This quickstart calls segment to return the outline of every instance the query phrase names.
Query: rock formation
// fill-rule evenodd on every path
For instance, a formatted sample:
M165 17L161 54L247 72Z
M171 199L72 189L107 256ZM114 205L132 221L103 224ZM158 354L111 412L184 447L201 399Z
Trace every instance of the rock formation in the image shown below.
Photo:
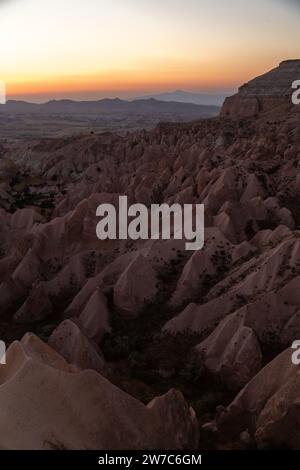
M28 334L19 342L13 342L7 353L7 365L0 366L0 427L1 431L0 444L1 449L19 449L30 450L55 449L59 450L74 449L116 450L131 449L188 449L197 447L198 432L194 413L187 405L180 393L172 390L167 394L152 401L146 406L120 390L94 371L82 371L68 364L63 358L33 335Z
M278 67L263 75L254 79L240 87L237 94L226 99L221 111L221 116L228 116L236 118L256 116L256 115L273 110L277 108L282 109L292 108L292 83L300 78L300 60L287 60L280 63Z
M298 368L291 363L290 345L299 338L300 284L300 122L297 108L289 104L290 81L299 75L299 61L287 61L273 71L250 82L224 104L221 117L187 124L162 123L151 130L126 133L84 134L66 138L4 140L0 148L0 316L1 338L9 344L8 366L1 366L0 397L1 446L5 448L184 448L197 446L197 433L194 416L180 393L170 389L182 390L187 400L194 404L201 422L207 418L217 432L211 436L213 448L242 446L239 434L248 431L255 446L284 446L295 448L299 445L299 435L288 432L298 420ZM117 204L119 196L126 194L130 203L205 203L205 244L202 251L185 251L185 240L98 240L96 234L96 207L102 203ZM28 330L36 333L17 342ZM234 441L223 444L230 435ZM165 392L162 398L151 399Z

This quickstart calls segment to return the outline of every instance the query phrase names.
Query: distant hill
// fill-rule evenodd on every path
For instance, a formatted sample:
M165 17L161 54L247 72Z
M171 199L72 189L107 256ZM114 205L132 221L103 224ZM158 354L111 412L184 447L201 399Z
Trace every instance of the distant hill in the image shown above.
M21 101L16 101L10 100L4 105L0 105L0 113L18 113L22 114L31 113L47 113L98 114L105 115L110 114L117 115L151 115L164 116L175 115L182 119L193 119L210 117L215 116L219 113L220 108L216 106L205 106L187 103L168 101L169 102L152 99L143 99L128 101L117 99L104 99L96 101L53 100L42 104L38 104Z
M183 103L191 103L199 105L212 106L222 106L225 99L228 96L233 93L221 94L214 94L196 93L188 92L181 90L176 90L176 91L157 94L139 97L134 99L148 99L153 98L158 100L167 102L172 101Z
M196 121L217 116L221 108L214 106L203 106L187 103L167 102L151 99L128 101L117 99L104 99L97 101L52 100L42 104L38 104L21 101L10 101L0 106L0 138L14 138L53 137L92 132L96 133L108 131L115 131L120 132L128 130L152 128L162 122L187 122Z

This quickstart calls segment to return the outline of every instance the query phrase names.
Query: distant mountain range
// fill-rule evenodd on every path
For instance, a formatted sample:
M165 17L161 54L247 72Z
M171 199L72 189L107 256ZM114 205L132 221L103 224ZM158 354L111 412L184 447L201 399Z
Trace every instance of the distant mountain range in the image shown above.
M157 94L150 95L146 96L142 96L134 99L148 99L153 98L158 100L167 102L172 101L184 103L191 103L199 105L211 106L222 106L225 98L233 93L214 94L198 93L194 93L181 90L176 90L176 91Z
M0 113L22 114L31 113L59 113L75 114L128 115L157 115L161 116L166 115L176 115L183 119L191 119L204 118L218 115L220 109L218 106L204 105L199 105L191 103L158 100L152 98L129 101L117 99L104 99L97 101L52 100L42 104L31 103L23 101L16 101L10 100L4 105L0 105Z
M187 122L196 121L217 116L221 112L219 107L176 102L167 102L154 99L148 99L128 101L117 99L104 99L97 101L54 100L41 104L31 103L23 101L9 101L5 104L0 105L0 138L14 138L53 137L65 135L71 135L89 132L121 131L139 129L147 129L155 127L159 122Z

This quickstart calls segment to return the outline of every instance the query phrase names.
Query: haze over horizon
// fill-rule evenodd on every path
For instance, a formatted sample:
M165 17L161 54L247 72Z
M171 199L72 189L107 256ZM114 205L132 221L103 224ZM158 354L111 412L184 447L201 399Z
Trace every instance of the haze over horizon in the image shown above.
M227 1L166 0L163 4L157 0L113 0L108 4L102 0L88 0L83 4L78 0L53 1L25 0L5 0L0 2L0 44L1 64L0 79L6 82L8 99L24 99L30 101L67 98L81 100L111 97L130 98L180 89L193 92L224 93L234 90L244 82L277 66L280 61L298 57L300 40L299 19L300 10L298 1L264 0L253 0L250 5L247 0Z

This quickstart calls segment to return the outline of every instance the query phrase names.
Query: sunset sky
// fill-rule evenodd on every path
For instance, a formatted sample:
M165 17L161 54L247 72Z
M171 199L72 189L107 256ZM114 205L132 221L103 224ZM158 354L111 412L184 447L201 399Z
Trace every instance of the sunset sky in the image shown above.
M88 99L110 96L130 97L154 92L178 89L205 91L231 90L253 77L275 67L281 60L300 57L300 1L292 0L151 0L0 0L0 79L6 82L8 97L41 100L56 97Z

